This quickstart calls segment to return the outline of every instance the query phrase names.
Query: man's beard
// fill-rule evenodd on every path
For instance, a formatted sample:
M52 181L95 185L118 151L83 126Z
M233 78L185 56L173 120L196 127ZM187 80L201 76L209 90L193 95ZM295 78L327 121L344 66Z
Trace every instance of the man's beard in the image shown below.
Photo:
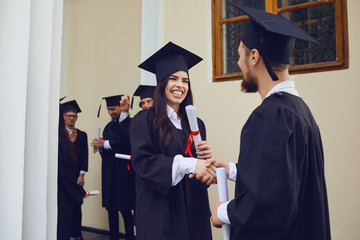
M248 74L244 74L243 79L241 85L241 91L243 92L250 93L254 93L258 91L258 86L256 82L256 79L252 76L250 72L246 73Z

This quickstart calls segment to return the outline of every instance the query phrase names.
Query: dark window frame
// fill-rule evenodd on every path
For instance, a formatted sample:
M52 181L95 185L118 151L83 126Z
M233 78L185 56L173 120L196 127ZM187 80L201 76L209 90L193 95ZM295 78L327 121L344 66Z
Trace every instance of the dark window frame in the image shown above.
M344 69L348 68L349 64L348 28L347 17L347 4L346 0L320 0L313 2L304 3L287 7L277 8L277 0L265 0L265 10L275 14L297 10L312 7L333 3L335 4L335 13L336 57L336 61L325 62L293 66L288 67L290 74L294 74L329 71ZM233 22L242 21L249 19L247 16L241 16L222 20L221 13L222 0L212 0L212 48L213 82L221 82L226 81L241 80L243 76L241 72L223 74L223 58L222 35L222 30L221 26L224 24Z

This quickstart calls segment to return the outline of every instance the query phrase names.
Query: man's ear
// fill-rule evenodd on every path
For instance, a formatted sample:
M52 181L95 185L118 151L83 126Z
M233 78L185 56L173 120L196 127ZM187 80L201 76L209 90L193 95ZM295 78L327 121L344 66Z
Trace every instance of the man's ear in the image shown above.
M260 54L258 50L257 49L253 49L251 50L250 59L250 63L253 65L257 65L260 59Z

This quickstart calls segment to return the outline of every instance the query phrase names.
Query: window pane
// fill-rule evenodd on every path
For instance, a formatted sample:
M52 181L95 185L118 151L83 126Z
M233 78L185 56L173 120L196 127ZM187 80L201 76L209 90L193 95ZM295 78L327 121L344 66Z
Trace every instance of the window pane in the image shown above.
M311 2L315 2L319 0L278 0L278 8L286 7L300 4L305 3Z
M237 52L240 41L242 37L245 32L246 27L248 24L249 20L244 21L236 22L222 25L223 35L223 72L224 74L228 73L232 73L239 72L240 70L237 64L238 59L239 57Z
M236 17L244 15L241 11L231 5L233 4L255 8L261 10L265 10L265 0L223 0L222 13L222 18L225 19Z
M319 47L315 44L300 40L296 40L290 65L299 65L317 63L323 62L336 61L336 47L335 24L335 16L334 3L330 4L307 8L281 14L302 28L311 35L320 43Z

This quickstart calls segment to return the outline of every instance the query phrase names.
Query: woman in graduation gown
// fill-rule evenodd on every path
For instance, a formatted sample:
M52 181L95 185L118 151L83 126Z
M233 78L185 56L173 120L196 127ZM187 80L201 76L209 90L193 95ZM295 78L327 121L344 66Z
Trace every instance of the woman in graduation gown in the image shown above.
M197 145L198 153L193 145L187 143L191 132L185 110L185 106L193 104L188 70L203 59L186 50L170 42L141 64L138 67L156 74L157 84L154 95L154 106L149 109L140 111L133 119L130 125L130 138L133 166L136 173L136 224L137 240L148 239L166 240L173 239L179 240L196 239L206 240L212 239L210 221L209 223L210 212L208 200L207 185L193 178L189 178L188 174L197 172L205 161L196 159L190 156L206 159L211 156L211 149L205 140ZM198 118L200 134L202 138L206 139L205 124ZM187 148L191 149L191 154L184 154Z
M86 194L85 190L77 183L77 178L78 174L77 167L78 163L76 154L75 145L70 141L67 133L65 127L63 116L63 112L60 105L59 128L58 157L58 212L57 235L58 240L70 240L72 221L71 222L72 216L77 206L83 202L83 198Z

